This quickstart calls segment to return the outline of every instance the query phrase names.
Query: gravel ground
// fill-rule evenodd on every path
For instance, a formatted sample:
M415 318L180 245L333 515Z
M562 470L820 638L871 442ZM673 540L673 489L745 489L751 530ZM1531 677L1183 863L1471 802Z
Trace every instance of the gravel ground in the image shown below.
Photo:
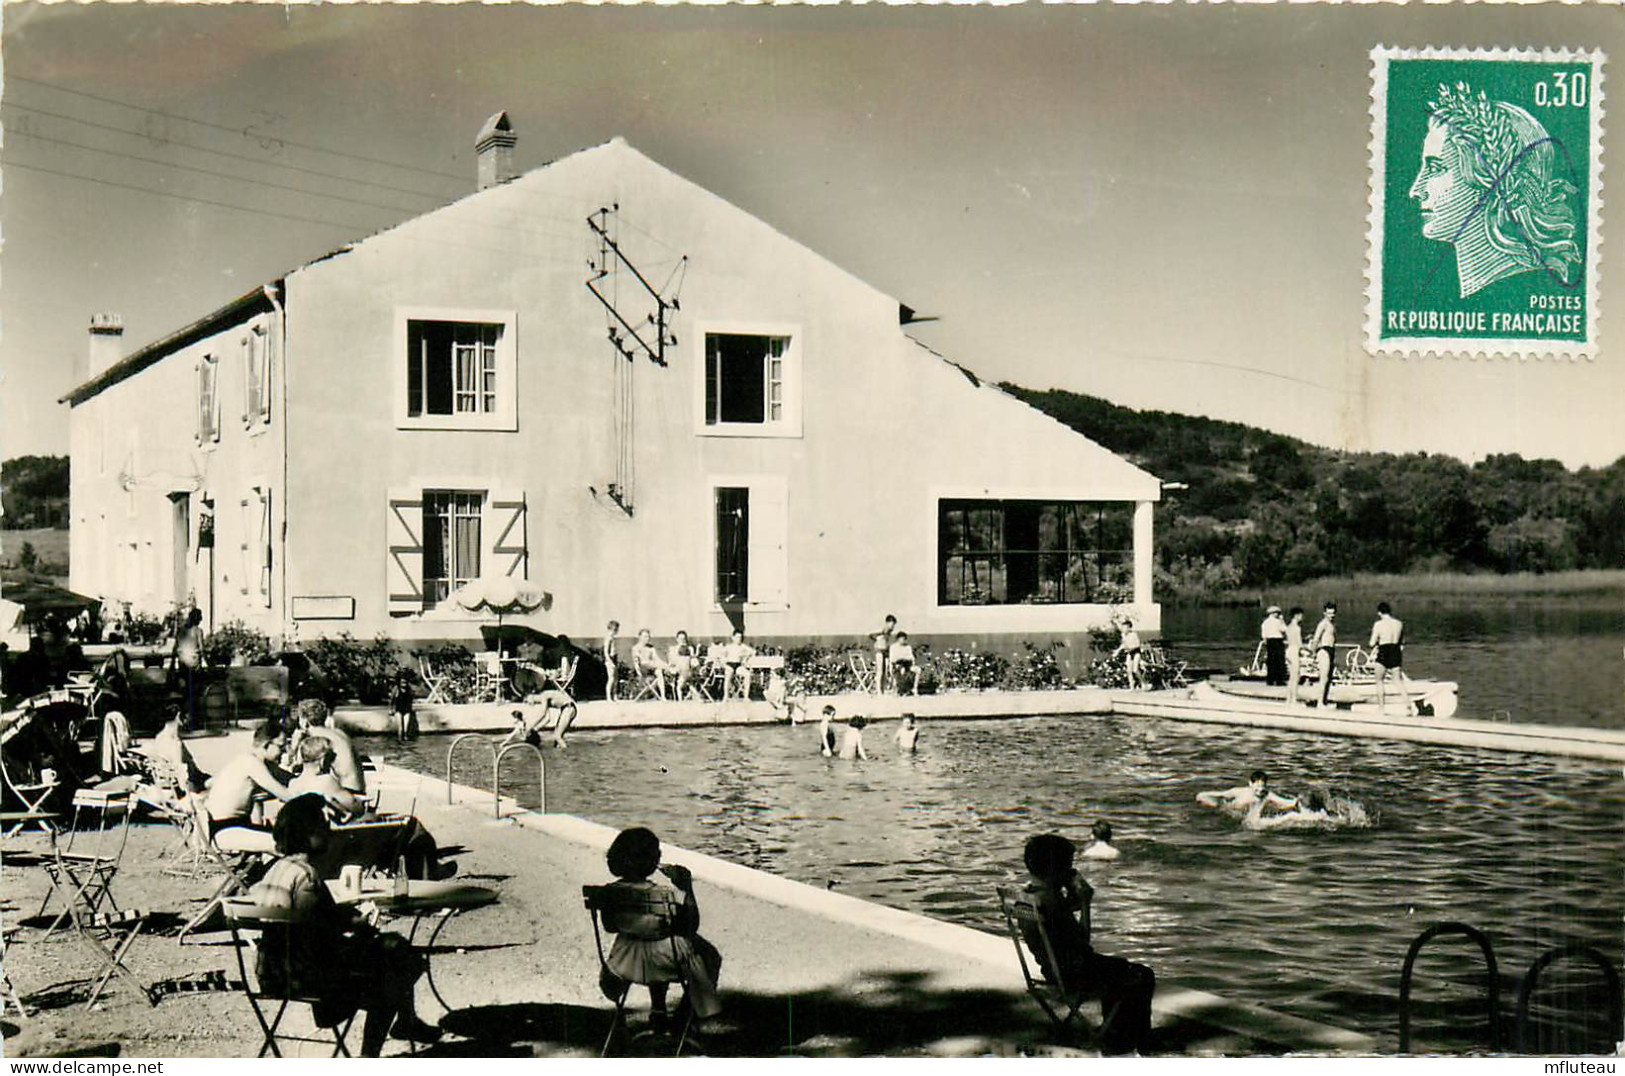
M959 960L882 933L828 920L700 881L696 884L705 934L724 954L722 985L726 1011L691 1049L714 1056L835 1055L1075 1054L1076 1048L1049 1026L1008 967ZM414 809L443 845L458 847L459 878L498 890L500 903L451 919L432 955L436 983L450 1012L419 982L419 1012L447 1033L428 1056L596 1056L613 1012L597 988L598 965L591 923L581 903L580 885L610 880L598 851L465 808L425 802L414 776L386 770L383 806ZM6 841L0 867L7 925L22 925L7 947L6 972L34 1014L25 1021L8 1011L2 1027L6 1055L253 1056L260 1039L249 1005L239 992L170 995L151 1008L131 984L117 979L93 1011L85 1009L88 981L101 967L85 943L66 930L47 940L35 912L49 887L45 872L27 861L50 847L42 834L24 834ZM127 961L144 984L222 969L238 977L227 934L208 934L180 945L173 934L213 890L218 877L185 878L164 873L175 834L166 824L136 822L113 891L118 903L165 912L152 934L139 937ZM1154 1049L1160 1053L1250 1053L1249 1044L1187 1020L1160 1021ZM201 765L213 770L238 739L193 743ZM671 1051L671 1040L642 1034L617 1048L632 1053ZM293 1006L286 1022L292 1030L311 1029L305 1007ZM647 995L635 988L633 1030L639 1032ZM385 1054L406 1053L405 1044L391 1043Z

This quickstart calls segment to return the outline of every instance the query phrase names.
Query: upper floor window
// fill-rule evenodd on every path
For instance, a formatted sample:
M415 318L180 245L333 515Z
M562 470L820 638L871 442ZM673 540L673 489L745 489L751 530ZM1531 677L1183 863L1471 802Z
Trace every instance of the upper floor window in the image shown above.
M515 430L516 426L514 315L510 312L476 311L402 310L398 327L398 425L407 428Z
M701 332L704 345L701 394L701 432L713 435L754 436L800 436L800 344L796 332L783 327L727 326Z
M269 423L271 407L271 370L270 337L264 325L256 325L241 340L245 382L244 423L251 429Z
M199 442L206 445L218 442L220 437L218 382L218 363L213 356L204 356L197 366L197 418L196 437Z

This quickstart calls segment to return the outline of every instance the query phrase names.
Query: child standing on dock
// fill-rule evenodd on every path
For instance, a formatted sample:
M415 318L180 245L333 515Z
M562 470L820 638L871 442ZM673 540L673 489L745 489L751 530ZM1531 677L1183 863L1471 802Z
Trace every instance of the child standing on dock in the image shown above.
M1122 656L1128 690L1144 690L1147 686L1142 670L1141 659L1141 640L1130 618L1125 616L1121 621L1121 637L1119 646L1113 653L1112 658Z
M1303 645L1302 624L1305 610L1300 606L1295 606L1290 609L1286 627L1287 703L1295 706L1298 702L1299 685L1302 673L1302 649Z
M1336 632L1335 621L1337 607L1335 602L1327 601L1323 608L1323 615L1313 634L1311 644L1315 654L1319 677L1317 692L1320 706L1324 709L1328 704L1333 670L1335 663Z
M605 636L602 642L600 656L606 671L605 699L612 700L616 699L619 666L616 654L617 646L617 636L620 626L618 620L611 620L607 623Z

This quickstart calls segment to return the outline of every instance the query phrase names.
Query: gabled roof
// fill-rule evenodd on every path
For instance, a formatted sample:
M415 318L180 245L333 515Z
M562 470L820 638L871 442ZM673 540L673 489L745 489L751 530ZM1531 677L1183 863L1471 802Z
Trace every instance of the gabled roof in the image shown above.
M271 294L273 289L280 292L283 282L280 278L268 284L261 286L234 299L201 318L145 346L115 363L59 398L57 402L76 406L107 388L153 365L170 354L253 316L273 309Z

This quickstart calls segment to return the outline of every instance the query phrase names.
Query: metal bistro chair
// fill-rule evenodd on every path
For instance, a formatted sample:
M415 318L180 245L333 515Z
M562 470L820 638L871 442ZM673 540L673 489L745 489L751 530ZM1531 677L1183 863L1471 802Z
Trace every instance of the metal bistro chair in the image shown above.
M582 890L584 903L592 920L602 982L615 975L608 966L603 934L611 932L607 918L623 916L654 919L658 924L657 928L671 942L674 966L682 968L674 922L680 907L674 894L665 890L638 890L612 885L583 885ZM626 1026L626 1003L633 982L629 982L614 998L615 1013L600 1056L607 1056L616 1033ZM680 974L674 981L683 987L686 1015L678 1035L674 1056L680 1056L694 1019L694 1007L686 1001L690 986ZM649 982L636 984L648 986Z
M427 694L424 700L425 704L446 704L452 702L449 694L450 678L446 672L436 667L431 659L425 656L418 656L418 671Z
M848 663L854 677L856 689L859 693L872 694L875 690L875 669L869 652L854 651L848 654Z
M250 973L248 953L251 948L256 954L267 953L267 934L272 935L269 951L273 959L281 958L285 982L291 961L291 952L285 931L290 921L285 911L264 907L250 897L226 897L222 903L228 922L243 988L264 1037L257 1056L263 1058L268 1053L279 1058L283 1056L278 1043L291 1041L327 1044L327 1038L277 1033L290 1004L300 1003L312 1006L312 1018L316 1019L316 1008L332 999L291 990L268 991L258 975ZM345 1040L356 1015L354 1009L328 1029L334 1045L333 1057L350 1056ZM280 1002L274 1014L267 1020L265 1002Z
M45 809L45 803L60 784L59 780L18 782L14 779L5 764L3 750L0 750L0 779L22 805L22 810L15 812L9 812L0 828L4 836L11 837L24 830L33 827L49 833L54 832L56 813Z
M95 852L72 852L74 832L70 831L67 847L62 847L56 834L52 833L52 856L41 863L51 883L36 915L44 914L53 896L60 895L66 905L47 930L47 938L72 916L77 925L80 915L89 921L106 910L118 913L119 907L110 889L120 867L128 839L133 810L133 795L129 792L110 793L82 788L74 798L76 823L81 809L99 810L101 814ZM117 811L121 816L115 845L109 830L108 815Z
M1093 991L1080 985L1067 983L1041 914L1031 894L1019 885L1001 885L996 887L1007 929L1016 950L1028 991L1061 1033L1072 1036L1086 1034L1088 1028L1074 1025L1080 1022L1082 1006L1096 995ZM1042 958L1037 969L1032 966L1027 951L1028 939L1036 939L1044 952L1032 954ZM1049 978L1041 969L1046 966L1054 970L1055 979Z

